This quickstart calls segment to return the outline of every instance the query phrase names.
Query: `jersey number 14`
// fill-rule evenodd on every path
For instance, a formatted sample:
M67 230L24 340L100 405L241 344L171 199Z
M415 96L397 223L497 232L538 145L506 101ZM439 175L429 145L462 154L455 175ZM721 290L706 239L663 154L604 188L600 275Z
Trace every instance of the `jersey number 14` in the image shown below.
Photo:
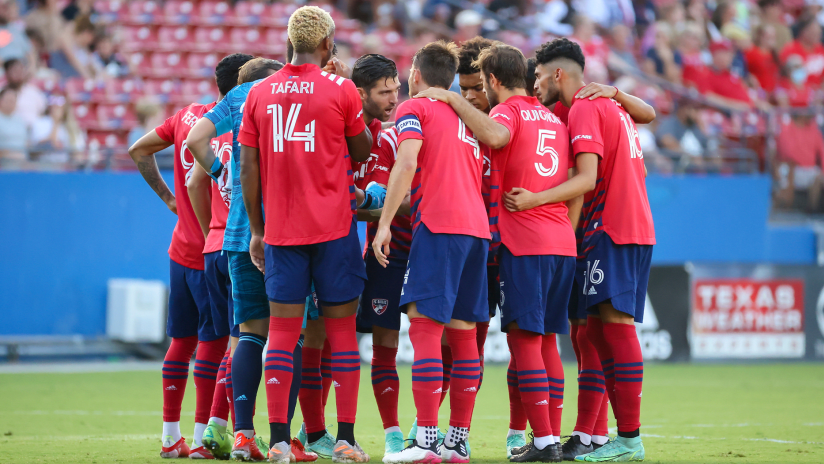
M283 113L283 107L279 104L267 105L267 114L273 114L273 151L276 153L284 152L284 142L288 141L299 142L304 142L304 152L315 152L315 119L304 126L304 132L296 132L295 127L301 110L302 104L292 104L289 109L288 115L284 126Z

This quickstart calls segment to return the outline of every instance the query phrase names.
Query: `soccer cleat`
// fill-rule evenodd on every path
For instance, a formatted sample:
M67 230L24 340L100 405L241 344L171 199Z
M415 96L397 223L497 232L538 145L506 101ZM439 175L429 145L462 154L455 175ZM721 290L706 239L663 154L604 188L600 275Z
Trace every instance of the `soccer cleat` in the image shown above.
M439 452L439 443L436 441L426 448L418 445L417 440L412 439L411 444L398 453L384 455L383 462L387 464L420 463L431 464L437 464L443 462Z
M310 462L314 461L318 459L318 455L315 453L306 451L303 445L296 437L291 440L291 453L295 460L291 462Z
M211 454L209 450L202 446L190 450L189 459L200 459L215 460L214 456Z
M226 427L221 427L210 420L203 434L203 447L210 451L211 455L216 459L223 460L227 460L230 458L232 449L232 436L226 432Z
M305 446L307 443L308 437L305 428L305 423L301 423L301 426L299 431L297 435L297 439Z
M369 462L370 458L356 442L352 446L346 440L339 440L335 445L332 458L332 461L336 463L362 463Z
M260 450L256 437L246 437L243 433L239 432L235 436L235 440L232 452L231 453L232 458L241 461L262 461L266 460L266 456Z
M632 438L625 438L619 436L597 449L588 454L576 456L574 461L583 462L620 462L643 461L645 457L645 451L642 443L640 437Z
M506 442L507 460L513 456L513 450L518 449L526 445L525 434L516 434L507 437Z
M529 450L533 445L534 437L533 433L531 431L529 434L530 442L525 442L524 446L514 448L510 451L512 456L522 454Z
M451 447L442 442L439 451L443 463L469 463L470 459L470 451L466 440L461 440Z
M272 463L278 463L285 464L290 462L291 454L291 447L289 443L283 442L278 442L273 445L268 451L268 461Z
M510 458L510 462L562 462L560 447L554 444L546 446L544 449L539 449L534 445L534 441L532 441L525 452L515 455Z
M574 461L576 456L582 455L590 453L594 450L593 444L585 445L581 442L580 436L574 435L567 438L569 439L562 444L562 457L564 461Z
M327 431L321 438L314 442L305 445L305 449L316 454L320 457L326 459L331 459L333 456L335 445L335 438Z
M185 458L189 456L190 452L190 448L186 443L184 438L180 438L177 442L167 447L162 445L162 449L160 455L163 458ZM169 440L164 440L164 444L170 442L171 442L171 437L165 437Z
M404 447L404 440L403 436L401 432L391 432L385 435L385 455L394 454L403 451Z

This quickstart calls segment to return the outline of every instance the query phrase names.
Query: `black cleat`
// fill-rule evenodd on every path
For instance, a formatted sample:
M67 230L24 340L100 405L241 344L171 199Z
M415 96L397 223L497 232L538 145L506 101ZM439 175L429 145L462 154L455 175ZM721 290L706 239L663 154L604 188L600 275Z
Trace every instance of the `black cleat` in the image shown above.
M526 443L525 445L520 447L514 448L511 451L511 456L515 456L519 454L522 454L528 450L533 446L534 436L532 432L531 431L528 435L531 441Z
M510 460L510 462L562 462L560 447L554 444L546 446L544 449L540 450L534 445L534 440L525 446L526 450L520 454L514 454Z
M581 442L580 437L576 435L577 436L572 436L565 442L563 444L561 448L561 453L564 461L574 461L575 457L580 455L587 454L594 451L593 444L585 445Z

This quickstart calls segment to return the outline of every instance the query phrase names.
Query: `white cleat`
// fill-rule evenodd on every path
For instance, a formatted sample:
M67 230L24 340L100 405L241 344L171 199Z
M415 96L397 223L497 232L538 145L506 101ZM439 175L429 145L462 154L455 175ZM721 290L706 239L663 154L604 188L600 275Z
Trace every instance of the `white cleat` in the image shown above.
M441 463L442 459L438 451L438 441L433 442L430 447L426 448L419 446L416 440L413 440L412 444L408 446L403 450L397 453L389 454L384 456L383 461L386 464L418 463L435 464Z

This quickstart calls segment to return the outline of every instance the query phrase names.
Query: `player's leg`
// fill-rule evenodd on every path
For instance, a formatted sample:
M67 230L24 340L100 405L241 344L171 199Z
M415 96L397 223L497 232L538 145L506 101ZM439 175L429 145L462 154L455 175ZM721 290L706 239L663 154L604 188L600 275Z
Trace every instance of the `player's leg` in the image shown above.
M526 445L526 437L525 433L528 419L522 401L520 394L517 373L517 363L512 350L511 344L508 339L508 344L510 352L510 360L507 372L507 381L509 401L510 416L509 429L506 439L506 444L507 460L511 457L515 451Z
M307 320L302 357L302 382L299 394L299 400L304 422L298 435L299 440L311 451L327 459L331 458L334 445L334 437L328 434L325 425L323 391L323 380L321 368L323 350L326 339L323 317L312 320ZM309 297L306 304L314 307L314 301Z

